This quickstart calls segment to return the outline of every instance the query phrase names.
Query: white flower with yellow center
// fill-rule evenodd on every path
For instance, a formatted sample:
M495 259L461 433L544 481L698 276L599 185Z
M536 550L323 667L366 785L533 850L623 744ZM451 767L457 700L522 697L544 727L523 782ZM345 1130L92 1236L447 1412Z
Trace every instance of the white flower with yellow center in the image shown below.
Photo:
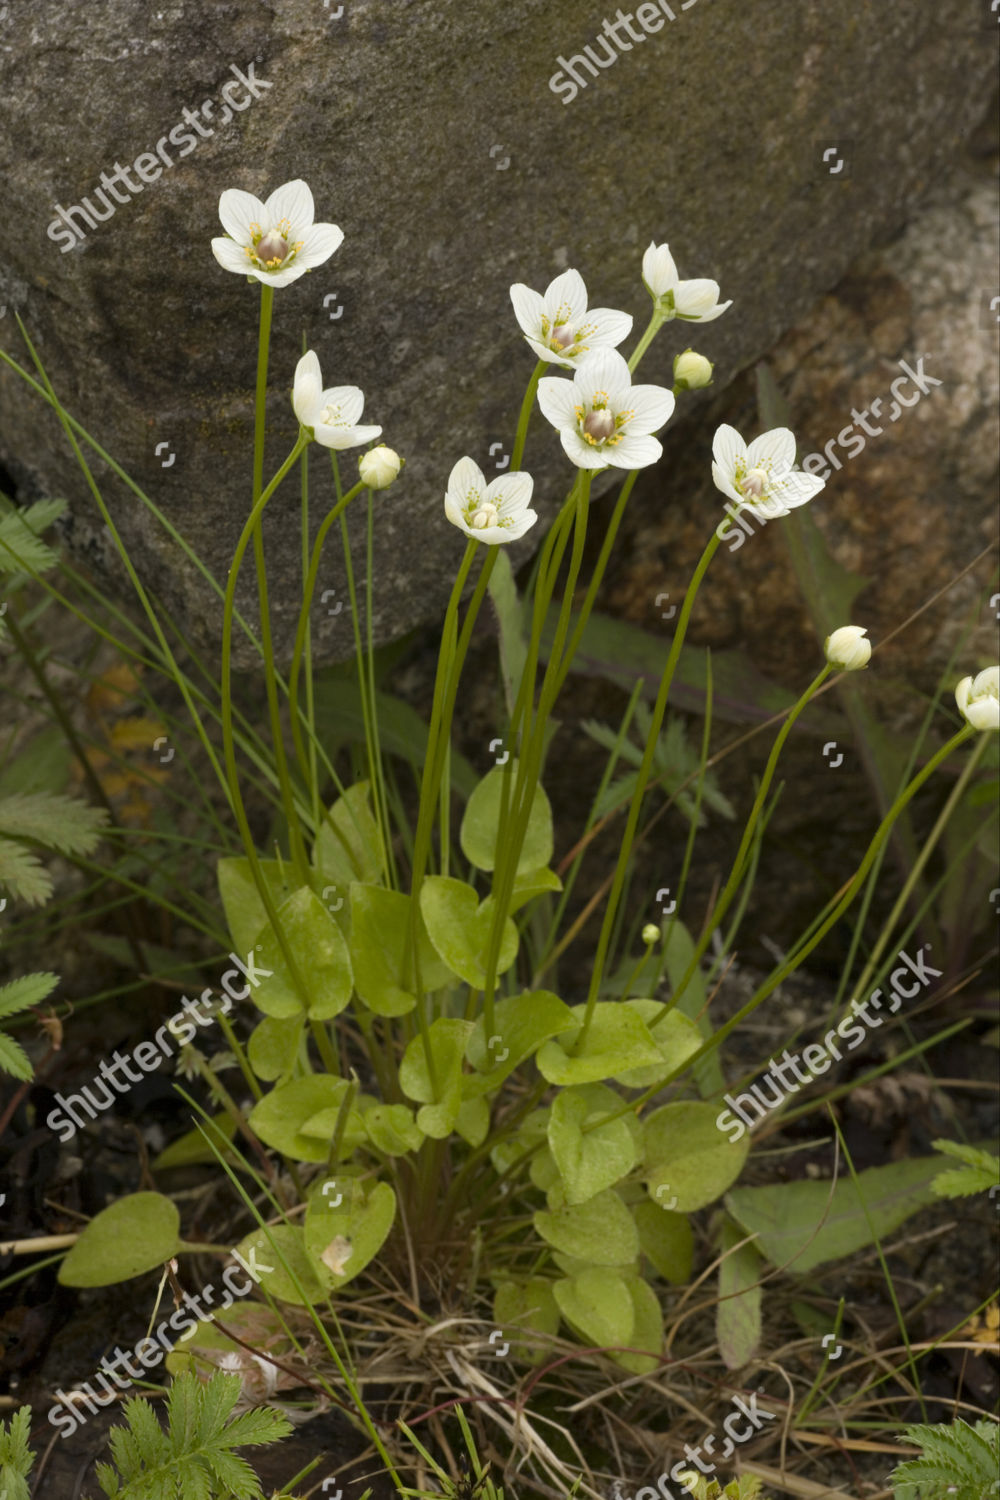
M968 676L961 680L955 690L956 701L962 715L971 726L980 731L997 730L1000 726L1000 666L992 666L981 671L975 678Z
M578 271L571 268L553 280L543 295L519 283L511 286L510 294L516 316L526 340L541 360L572 368L588 352L601 348L613 348L629 335L633 320L630 315L612 309L594 308L588 311L586 287Z
M212 239L212 250L219 264L229 271L250 276L273 286L287 285L309 270L322 264L336 251L343 239L343 231L336 225L314 222L315 212L311 191L304 181L297 179L280 186L263 203L252 194L236 189L225 190L220 197L219 215L227 236Z
M701 322L713 321L731 306L731 301L719 304L720 287L716 281L708 279L680 280L675 263L667 244L657 245L652 241L643 256L642 269L643 281L660 310L666 317Z
M295 374L292 401L295 413L303 427L311 431L316 441L325 447L341 450L363 445L381 436L381 426L358 425L364 406L364 396L359 388L352 386L323 389L319 361L314 351L308 351L298 362Z
M533 488L533 478L525 471L515 471L496 478L488 484L481 470L470 457L464 457L455 464L450 476L445 501L445 512L448 519L472 539L490 544L508 543L519 539L537 521L537 513L528 508Z
M555 377L542 378L538 386L538 403L543 414L558 431L565 452L580 469L602 469L608 465L624 469L642 468L656 462L663 451L660 442L650 435L664 425L674 410L675 400L671 391L655 385L632 385L628 365L620 354L607 348L588 356L577 368L572 381Z
M795 438L788 428L779 428L760 435L747 446L738 432L724 423L718 428L713 441L712 477L716 487L739 505L760 513L769 519L789 514L790 510L806 503L824 487L824 481L795 468Z

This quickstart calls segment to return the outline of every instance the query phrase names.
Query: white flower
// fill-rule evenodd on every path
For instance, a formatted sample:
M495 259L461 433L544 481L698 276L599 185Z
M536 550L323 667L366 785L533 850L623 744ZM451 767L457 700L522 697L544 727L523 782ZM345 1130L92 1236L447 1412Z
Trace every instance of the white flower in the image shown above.
M977 730L986 731L1000 729L1000 666L993 666L983 670L974 678L967 676L960 681L955 690L956 701L960 711L969 724Z
M713 443L712 477L716 487L737 503L772 518L788 514L790 510L808 502L825 485L823 480L794 468L795 441L790 429L779 428L763 434L752 441L748 448L741 436L730 426L723 424L717 430Z
M219 264L229 271L255 277L263 283L279 286L287 285L311 268L321 265L336 251L343 239L343 231L336 225L314 223L315 210L311 191L304 181L296 179L277 188L264 203L250 193L236 189L224 190L219 201L219 216L228 237L212 239L212 249Z
M359 472L362 483L373 490L381 490L392 484L399 474L402 461L397 453L385 445L380 445L361 456L359 463Z
M316 441L323 446L339 450L359 446L381 436L381 426L357 425L364 407L364 396L359 388L352 386L323 389L319 361L314 351L308 351L298 362L295 374L292 402L295 413L303 427L312 431Z
M586 287L578 271L569 269L553 280L543 295L519 283L511 286L510 293L516 317L528 343L540 359L572 368L583 355L593 349L616 347L631 332L632 316L612 309L594 308L588 312Z
M830 665L849 671L861 669L867 666L871 656L872 649L870 641L866 639L866 628L849 625L836 629L826 640L824 646L825 654Z
M731 305L732 300L719 304L719 284L706 278L680 282L676 266L667 244L657 245L652 241L643 256L642 273L644 282L662 312L689 321L707 322L715 320Z
M557 430L566 453L579 468L601 469L608 465L629 470L654 464L663 451L659 442L649 434L663 426L673 412L675 401L672 392L656 385L633 385L626 361L614 350L601 350L589 356L578 366L572 381L552 376L539 380L538 399L541 411Z
M445 500L445 512L448 519L473 539L491 544L506 543L519 539L537 521L537 514L528 508L533 486L532 476L523 471L515 471L492 480L488 485L482 472L471 458L465 457L457 462L450 475Z

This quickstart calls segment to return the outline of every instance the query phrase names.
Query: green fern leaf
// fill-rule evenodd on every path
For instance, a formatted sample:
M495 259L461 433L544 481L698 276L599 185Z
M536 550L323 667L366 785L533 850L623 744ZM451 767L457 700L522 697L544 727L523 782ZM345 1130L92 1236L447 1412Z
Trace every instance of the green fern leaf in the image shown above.
M31 1417L31 1408L23 1405L11 1418L8 1425L0 1421L0 1497L4 1500L30 1500L30 1491L27 1479L34 1462L34 1456L28 1445Z
M1000 1182L1000 1159L983 1150L948 1140L937 1140L931 1143L939 1151L957 1159L964 1164L958 1169L943 1171L933 1178L931 1188L939 1196L953 1198L988 1191Z
M36 854L18 843L0 837L0 886L9 891L14 898L30 906L41 906L51 897L53 890L52 880Z
M93 852L99 841L101 830L108 820L105 811L61 794L33 793L17 794L0 799L0 834L12 839L28 839L61 853L86 855Z

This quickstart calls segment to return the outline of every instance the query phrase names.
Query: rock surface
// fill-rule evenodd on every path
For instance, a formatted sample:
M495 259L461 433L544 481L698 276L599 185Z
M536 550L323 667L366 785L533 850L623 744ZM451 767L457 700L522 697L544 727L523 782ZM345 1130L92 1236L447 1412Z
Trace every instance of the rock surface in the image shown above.
M441 509L448 471L466 451L488 470L508 448L532 358L511 315L507 286L516 279L541 289L566 265L580 268L595 302L647 316L638 263L649 239L669 240L683 276L714 276L735 305L722 320L654 347L642 376L669 383L671 355L691 341L717 362L721 382L771 347L869 246L903 225L917 199L946 171L983 107L985 83L995 65L995 23L984 0L902 0L891 7L863 0L791 8L785 0L688 0L653 34L656 6L644 5L642 41L614 21L615 42L596 43L603 17L543 0L513 5L299 0L275 8L169 3L157 10L118 0L77 11L8 9L0 23L0 173L16 217L0 273L2 347L29 366L10 314L20 313L60 397L223 579L248 505L258 289L217 266L210 251L219 193L234 185L263 195L295 176L311 183L319 219L339 223L347 237L331 261L277 293L266 472L272 474L295 440L288 391L304 334L330 383L355 382L366 391L366 416L409 461L402 480L376 501L374 623L379 640L439 615L463 548ZM7 367L0 373L0 456L23 499L60 492L72 498L71 544L112 588L127 589L108 536L53 415ZM202 643L215 641L220 609L196 573L127 489L99 462L94 469L143 578ZM300 537L295 479L276 498L265 527L277 641L287 647L299 595ZM71 247L55 213L93 197L102 175L135 162L136 191ZM534 428L526 455L544 523L570 475L553 433ZM348 611L317 602L313 620L321 653L344 657L353 647ZM564 69L589 44L608 65L593 78L579 62L573 98ZM318 586L346 596L343 560L331 547ZM313 460L312 525L328 504L324 461ZM254 86L229 93L240 112L223 116L222 87L241 75ZM351 525L356 567L362 564L363 514ZM538 541L541 525L519 547L523 558ZM254 606L250 567L242 606Z

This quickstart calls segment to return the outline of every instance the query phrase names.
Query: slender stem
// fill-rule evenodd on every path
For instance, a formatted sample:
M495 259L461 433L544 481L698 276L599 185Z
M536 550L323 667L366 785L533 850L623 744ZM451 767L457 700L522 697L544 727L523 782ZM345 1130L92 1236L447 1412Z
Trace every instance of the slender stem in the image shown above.
M547 361L540 360L536 365L531 377L522 402L510 467L511 471L518 470L522 461L527 432L539 380L547 365Z
M638 772L614 877L605 912L592 971L584 1020L576 1046L582 1046L590 1026L602 978L611 935L639 817L643 797L646 789L675 671L698 589L721 539L713 532L698 564L685 596L655 705L643 759Z
M668 319L659 310L658 306L654 304L654 309L649 323L628 362L629 373L633 373L659 330Z

